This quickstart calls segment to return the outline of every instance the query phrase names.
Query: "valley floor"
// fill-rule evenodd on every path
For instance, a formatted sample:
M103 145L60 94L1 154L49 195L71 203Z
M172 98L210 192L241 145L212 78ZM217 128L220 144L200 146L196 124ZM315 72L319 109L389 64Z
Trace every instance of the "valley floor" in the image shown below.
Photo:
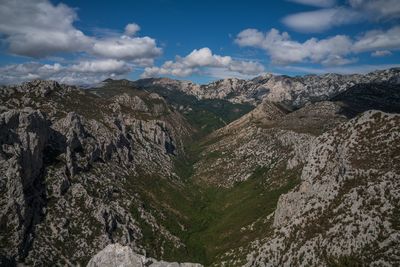
M207 137L199 141L188 145L186 158L176 160L176 170L184 182L177 187L166 181L164 185L159 184L163 179L148 179L139 179L143 183L138 187L138 193L144 192L154 197L150 203L157 205L156 210L163 210L167 213L171 213L171 219L176 213L181 220L175 224L170 224L167 228L182 239L187 247L185 251L180 254L165 255L165 259L169 260L198 262L208 266L214 263L217 267L226 257L232 259L232 255L225 253L242 248L242 254L233 256L243 260L248 252L246 249L250 242L258 238L267 236L271 232L272 220L272 215L280 195L287 192L299 183L299 169L283 172L278 175L272 172L268 166L260 167L255 170L248 180L236 183L232 188L227 188L211 185L193 178L193 168L208 138Z

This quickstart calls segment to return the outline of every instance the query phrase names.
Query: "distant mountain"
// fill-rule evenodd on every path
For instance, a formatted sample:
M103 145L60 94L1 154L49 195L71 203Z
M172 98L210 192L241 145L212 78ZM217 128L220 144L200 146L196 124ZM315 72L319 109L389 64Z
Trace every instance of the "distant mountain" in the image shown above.
M54 82L38 80L17 85L0 87L0 262L0 266L46 266L71 265L108 266L112 262L135 262L140 266L181 266L200 266L189 262L197 262L205 266L348 266L381 265L396 266L399 262L400 143L400 69L392 69L363 75L314 75L295 77L266 75L250 80L226 79L206 85L201 85L168 79L147 79L136 81L108 79L94 87L83 89Z
M163 97L168 104L185 116L188 121L192 124L197 132L197 136L207 134L218 128L222 127L245 114L255 107L247 103L232 103L223 99L202 99L198 98L181 89L187 83L183 82L164 78L158 81L164 81L161 85L151 85L154 79L146 79L133 82L126 80L107 80L95 87L90 89L91 92L104 97L110 97L118 94L135 90L140 90L155 93ZM194 84L188 82L187 84L191 86Z
M367 84L358 84L339 94L332 98L331 100L336 102L340 102L342 107L342 113L346 115L351 117L356 115L362 112L373 109L377 109L385 112L396 113L400 113L400 96L399 85L395 84L390 84L371 83Z
M233 78L224 79L204 85L200 85L187 81L181 81L164 78L154 78L139 80L132 83L138 86L145 88L160 87L169 90L178 90L190 95L192 95L199 99L224 99L234 103L250 103L254 105L258 104L264 99L269 101L282 103L294 108L298 108L309 102L313 102L327 100L336 95L358 84L378 83L393 84L400 84L399 78L400 68L394 68L392 69L372 72L364 75L357 74L347 75L332 74L299 76L295 77L283 76L268 74L249 80L244 80Z

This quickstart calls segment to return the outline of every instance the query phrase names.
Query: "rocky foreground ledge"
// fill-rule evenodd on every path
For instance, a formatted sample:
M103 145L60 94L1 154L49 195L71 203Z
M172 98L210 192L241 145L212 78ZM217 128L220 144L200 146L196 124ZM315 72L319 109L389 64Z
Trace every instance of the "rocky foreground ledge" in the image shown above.
M140 267L144 266L155 267L202 267L203 265L195 263L182 263L172 262L158 261L154 259L146 257L142 255L134 253L131 248L127 246L123 246L117 243L118 244L111 244L106 247L94 256L88 263L87 267Z

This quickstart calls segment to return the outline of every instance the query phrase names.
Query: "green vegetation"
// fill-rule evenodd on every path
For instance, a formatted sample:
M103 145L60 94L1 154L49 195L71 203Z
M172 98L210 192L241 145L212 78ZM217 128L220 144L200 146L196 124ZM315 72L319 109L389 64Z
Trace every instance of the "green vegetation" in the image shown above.
M222 127L247 113L251 111L253 107L247 104L234 104L224 100L209 99L211 100L204 100L193 102L191 111L184 114L190 123L198 129L200 129L200 133L203 135L210 133L215 130Z
M165 98L168 103L176 107L183 107L183 114L187 119L189 123L199 131L199 134L195 138L203 136L219 128L220 128L236 119L249 112L254 108L248 104L234 104L226 100L210 99L199 100L195 97L176 90L167 90L164 88L153 87L146 89L159 94Z
M141 198L146 205L145 209L151 211L158 221L170 232L181 239L186 247L175 248L170 241L161 239L160 235L152 230L133 208L132 212L138 220L144 232L144 245L150 256L161 257L166 260L199 262L207 266L218 263L229 250L245 247L252 241L260 237L266 236L271 233L271 220L266 220L267 216L275 210L279 196L293 188L299 182L297 170L284 172L277 176L270 166L260 166L254 170L253 175L246 181L238 183L232 188L219 188L200 183L191 179L193 172L193 165L205 144L200 142L189 145L186 150L190 152L183 158L176 159L175 166L176 172L182 179L144 176L134 177L128 181L129 185L135 193L140 194ZM219 153L211 153L210 157L219 157ZM161 246L164 250L164 254L161 254Z
M363 262L358 258L357 257L352 255L347 255L349 256L342 256L338 258L329 258L327 261L327 265L330 267L357 267L366 266L364 262Z
M205 264L211 264L224 253L232 249L246 246L257 237L267 236L270 232L270 222L263 222L264 219L275 210L278 199L280 195L287 192L295 186L299 182L295 173L288 173L281 177L270 177L269 167L259 167L247 181L237 183L233 188L227 189L204 186L205 204L203 208L193 222L193 227L191 227L191 234L188 240L188 245L196 247L200 244L204 247L206 258L201 261ZM274 179L281 179L285 182L279 186L272 185Z

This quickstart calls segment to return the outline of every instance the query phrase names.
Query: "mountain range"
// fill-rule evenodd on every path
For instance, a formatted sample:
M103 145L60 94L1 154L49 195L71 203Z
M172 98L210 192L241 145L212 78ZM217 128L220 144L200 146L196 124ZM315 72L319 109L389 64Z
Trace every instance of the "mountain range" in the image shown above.
M400 68L364 74L345 75L331 74L294 77L267 74L250 80L226 79L203 85L165 78L152 78L133 81L108 79L89 88L83 88L41 80L0 87L0 266L41 266L66 265L109 266L112 262L116 265L140 266L397 266L400 262Z

